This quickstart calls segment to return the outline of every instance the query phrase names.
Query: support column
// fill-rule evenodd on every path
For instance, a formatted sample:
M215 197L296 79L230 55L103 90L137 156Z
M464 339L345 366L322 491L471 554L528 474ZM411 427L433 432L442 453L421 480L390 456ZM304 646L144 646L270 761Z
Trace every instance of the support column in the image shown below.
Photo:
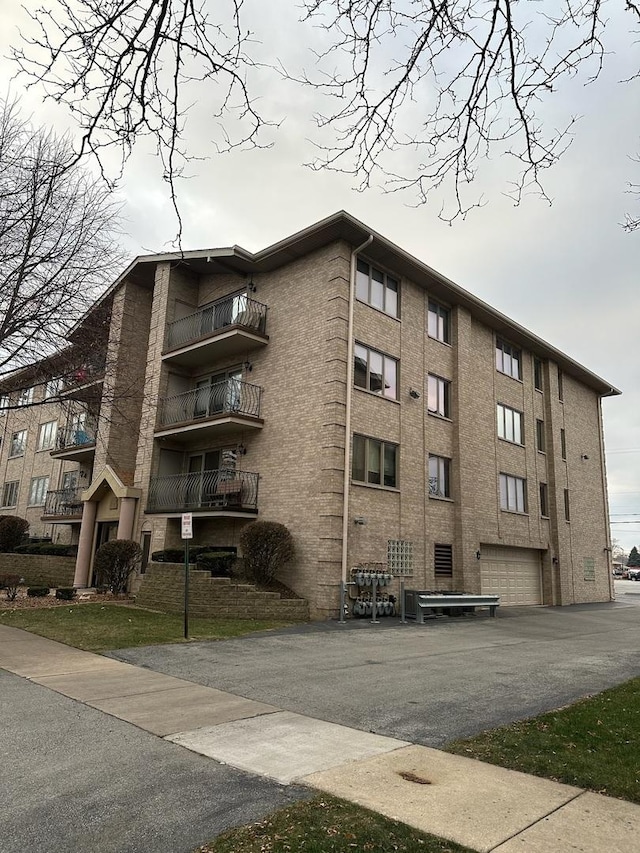
M136 504L136 498L125 497L120 499L120 511L117 534L117 539L124 539L128 540L132 539Z
M83 512L78 547L74 579L73 584L75 588L86 588L88 585L89 573L91 558L91 550L93 539L95 523L97 512L97 502L93 501L85 501L83 505Z

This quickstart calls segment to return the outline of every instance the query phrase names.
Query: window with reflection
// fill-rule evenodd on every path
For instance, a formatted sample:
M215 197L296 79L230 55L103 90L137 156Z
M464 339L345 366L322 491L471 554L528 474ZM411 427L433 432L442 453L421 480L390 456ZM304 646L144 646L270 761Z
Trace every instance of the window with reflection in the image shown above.
M358 258L356 277L356 298L394 317L399 317L399 281Z
M377 485L381 485L396 488L398 479L397 474L397 445L359 435L353 435L352 477L354 481Z
M354 350L354 382L355 386L392 399L397 399L397 385L398 363L396 359L360 344L356 344Z

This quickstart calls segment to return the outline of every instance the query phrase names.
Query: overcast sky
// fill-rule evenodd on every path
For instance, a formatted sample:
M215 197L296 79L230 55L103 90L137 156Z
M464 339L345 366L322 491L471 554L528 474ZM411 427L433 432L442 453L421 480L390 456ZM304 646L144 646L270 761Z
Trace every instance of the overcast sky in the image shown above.
M601 78L588 88L576 81L557 90L546 114L556 124L573 115L581 116L571 148L547 176L545 186L553 205L531 196L518 208L504 194L511 164L503 157L486 162L480 186L488 200L485 206L449 227L438 219L439 203L415 208L413 197L385 194L380 188L357 193L346 176L308 170L303 164L312 158L313 114L319 107L312 95L286 86L265 86L262 105L271 115L284 120L271 149L214 157L192 166L193 177L181 185L180 198L184 224L183 248L194 249L238 245L254 252L338 210L347 211L622 390L623 395L603 401L612 534L627 551L635 544L640 548L640 314L640 232L625 234L620 226L626 211L638 211L640 201L626 193L628 181L640 182L640 167L629 158L640 151L640 85L618 82L637 70L639 49L627 32L631 17L613 14L610 30L613 48ZM127 222L126 248L132 255L168 249L176 228L156 157L141 150L131 159L120 186ZM287 0L274 0L257 8L269 9L268 21L255 20L265 50L272 50L290 67L313 61L304 54L305 38L314 39L309 28L295 29L295 13ZM9 85L35 121L61 130L71 126L63 108L43 101L37 88L25 92L19 79ZM25 17L17 3L0 5L0 52L6 56ZM193 124L193 146L206 151L212 128L204 110ZM6 91L14 69L6 57L0 64Z

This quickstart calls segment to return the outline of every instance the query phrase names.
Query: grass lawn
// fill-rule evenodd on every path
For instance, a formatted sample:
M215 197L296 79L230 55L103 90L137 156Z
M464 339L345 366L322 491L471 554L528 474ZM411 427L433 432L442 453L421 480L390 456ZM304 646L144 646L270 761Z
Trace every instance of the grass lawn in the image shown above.
M562 709L481 734L475 737L450 743L445 749L451 752L573 785L640 804L640 677L621 685Z
M428 835L355 805L322 794L309 801L298 803L276 812L260 823L229 831L203 847L198 848L198 853L305 853L387 853L470 853L469 849L458 844Z
M93 603L71 604L53 608L8 611L0 611L0 624L23 629L34 633L87 651L98 652L141 645L183 642L183 616L158 613L123 605ZM253 632L283 627L290 623L271 620L210 619L189 618L189 633L191 639L223 639L241 636Z

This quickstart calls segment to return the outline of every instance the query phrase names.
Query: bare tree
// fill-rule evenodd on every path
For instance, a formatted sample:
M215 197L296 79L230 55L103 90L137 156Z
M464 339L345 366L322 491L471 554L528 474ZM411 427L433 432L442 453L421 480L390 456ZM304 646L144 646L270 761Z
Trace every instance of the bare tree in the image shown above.
M541 175L564 154L576 125L572 117L558 130L546 124L543 105L565 80L579 74L586 83L597 79L605 61L610 27L605 12L614 0L359 0L302 0L303 22L315 24L322 37L313 72L296 76L281 68L281 73L328 96L332 109L317 117L324 143L311 167L343 171L353 176L362 190L379 178L386 190L410 192L422 204L439 188L450 202L440 215L449 222L480 203L469 190L482 160L493 153L512 157L517 166L510 192L517 204L525 192L545 193ZM190 0L49 0L49 6L31 12L41 34L13 53L22 70L45 85L51 97L67 103L83 125L82 151L91 151L100 159L103 147L117 145L125 161L140 134L151 134L156 142L177 211L174 180L193 154L183 137L189 112L195 101L193 83L205 85L213 116L225 121L215 142L218 151L245 144L258 145L266 122L256 110L247 79L254 64L250 34L242 22L243 0L210 4L212 12ZM638 0L621 0L632 27L640 21ZM629 216L625 225L630 231L638 227L638 217ZM234 138L225 129L229 120L238 132Z
M65 338L70 329L85 313L112 278L123 260L115 237L118 227L118 210L107 187L76 165L70 165L74 155L69 142L43 130L35 129L21 115L17 104L0 102L0 378L48 357L68 344Z

